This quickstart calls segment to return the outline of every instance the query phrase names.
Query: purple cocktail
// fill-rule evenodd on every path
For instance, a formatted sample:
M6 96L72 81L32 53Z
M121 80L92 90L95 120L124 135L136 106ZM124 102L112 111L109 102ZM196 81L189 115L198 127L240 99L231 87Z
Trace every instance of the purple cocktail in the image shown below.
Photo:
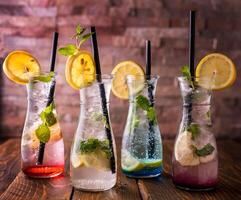
M209 190L214 189L218 181L218 163L216 141L211 129L210 106L211 94L209 89L200 86L198 83L209 82L201 78L193 78L193 85L190 86L190 80L188 80L184 77L180 77L179 80L183 101L183 115L178 134L176 138L172 163L173 169L173 183L180 188L190 190Z

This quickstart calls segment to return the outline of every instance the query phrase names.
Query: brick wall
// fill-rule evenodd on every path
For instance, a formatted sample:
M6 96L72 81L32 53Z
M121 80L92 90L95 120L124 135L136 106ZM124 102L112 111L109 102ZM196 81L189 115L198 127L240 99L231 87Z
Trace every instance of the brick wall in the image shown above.
M180 96L176 79L181 67L188 63L188 10L192 8L199 10L197 18L197 26L196 63L205 55L212 52L223 52L233 59L238 69L238 79L235 85L229 90L214 93L213 104L214 133L220 137L240 137L241 127L240 113L241 107L240 79L241 63L241 0L210 0L202 1L194 0L190 1L184 0L83 0L0 0L0 53L2 58L10 51L16 49L24 49L29 51L39 59L43 69L47 70L50 56L52 31L57 30L60 34L60 46L72 42L70 38L77 23L87 26L93 25L97 27L100 50L101 62L104 73L110 73L114 65L123 60L132 59L144 65L145 60L144 51L145 39L151 39L153 46L153 73L160 74L156 98L156 106L162 135L166 137L174 137L178 127L181 111ZM1 137L8 136L21 136L26 110L26 89L11 82L1 72L1 120ZM79 94L67 85L64 78L65 57L58 56L57 70L58 74L56 97L56 103L63 130L65 136L72 135L76 128L79 112ZM114 133L121 135L126 117L126 112L128 108L128 103L111 96L111 115ZM90 44L85 44L86 48L90 48Z

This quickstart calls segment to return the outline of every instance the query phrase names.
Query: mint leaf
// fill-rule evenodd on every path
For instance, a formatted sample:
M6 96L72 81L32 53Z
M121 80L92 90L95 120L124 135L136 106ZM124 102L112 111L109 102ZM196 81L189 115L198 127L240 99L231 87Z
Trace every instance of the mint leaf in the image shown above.
M53 111L55 107L53 101L50 105L45 108L44 112L49 113L53 112Z
M81 141L80 144L80 149L81 153L90 153L94 152L98 150L105 152L105 153L108 159L109 158L110 158L112 154L109 148L109 142L106 138L106 140L102 140L102 141L98 139L94 138L91 138L85 141Z
M93 138L91 138L86 141L81 141L80 144L80 151L84 153L89 153L94 151L98 147L100 142L98 141L100 140Z
M142 95L138 95L136 98L136 100L137 106L146 111L147 111L147 116L148 120L155 123L156 121L156 115L155 110L151 105L149 102L149 101L146 97Z
M183 66L181 70L182 74L187 80L188 81L190 86L194 89L195 87L194 88L194 83L193 83L191 74L190 70L188 66Z
M191 74L188 66L183 66L181 70L183 76L189 78L191 77Z
M57 121L54 114L52 113L48 113L42 112L40 115L41 118L44 123L48 125L46 126L50 126L49 127L55 124Z
M187 132L188 131L192 133L192 138L193 140L199 135L200 131L200 126L199 125L195 123L191 123L187 128Z
M41 75L34 77L34 80L37 80L43 82L50 82L54 76L56 74L53 72L49 72L48 74L42 75Z
M198 149L196 148L195 152L197 156L201 157L202 156L206 156L212 154L212 152L216 149L209 143L207 144L203 147L204 148Z
M90 33L86 34L83 36L82 37L80 40L79 45L80 46L81 45L90 38L93 33Z
M136 97L136 101L137 105L138 106L142 109L148 111L149 107L151 106L148 99L144 96L143 95L139 95Z
M42 124L40 125L39 125L37 129L36 128L35 133L40 142L45 143L47 143L49 141L50 137L50 131L48 127L49 126L44 125L46 124Z
M54 104L52 103L47 107L40 113L40 117L44 124L48 125L46 126L51 126L55 124L56 122L57 124L57 120L53 112L54 106Z
M74 54L77 49L75 45L70 44L66 46L58 49L58 53L65 56L70 56Z
M149 107L148 111L147 112L147 116L148 120L154 123L156 122L156 116L155 109L153 107Z
M79 25L77 25L76 28L76 34L80 35L87 29L84 28Z

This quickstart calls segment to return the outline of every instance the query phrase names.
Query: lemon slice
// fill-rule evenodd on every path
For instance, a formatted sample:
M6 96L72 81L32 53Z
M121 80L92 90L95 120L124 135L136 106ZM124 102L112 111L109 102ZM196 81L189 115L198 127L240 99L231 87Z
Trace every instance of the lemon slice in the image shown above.
M154 159L152 160L148 160L144 161L144 164L146 168L154 168L161 167L162 163L162 160L160 159L156 160L158 159Z
M196 75L198 83L205 88L215 90L221 90L231 86L235 81L236 79L236 69L234 63L226 56L222 54L217 53L213 53L206 56L200 61L196 69Z
M40 71L40 66L36 58L33 57L30 53L23 51L12 51L5 59L3 65L3 70L7 77L14 82L20 84L25 84L29 82L29 77L34 74L38 74Z
M76 168L82 166L83 166L83 161L81 159L81 155L80 154L72 153L71 154L71 162L73 167Z
M128 151L122 151L122 155L121 162L122 169L129 172L138 171L144 168L145 166L144 164L137 159L132 156L131 155Z
M144 85L145 78L144 76L144 72L141 66L136 63L132 61L123 61L116 65L111 74L115 75L114 76L112 83L112 91L116 97L123 99L128 99L129 94L126 80L126 76L129 75L133 75L138 83L132 86L133 91L131 92L138 92L143 89Z
M97 151L90 153L80 154L80 158L81 162L85 167L89 167L104 171L109 171L110 169L110 160L107 158L106 153L100 150L97 150Z
M194 154L192 146L193 144L192 140L192 136L191 132L185 131L179 135L176 142L174 149L175 157L178 162L183 166L194 166L199 164L200 162L199 157Z
M65 74L67 83L73 88L78 90L91 84L95 79L95 74L96 74L94 61L90 52L81 50L79 50L73 55L68 57L66 64Z

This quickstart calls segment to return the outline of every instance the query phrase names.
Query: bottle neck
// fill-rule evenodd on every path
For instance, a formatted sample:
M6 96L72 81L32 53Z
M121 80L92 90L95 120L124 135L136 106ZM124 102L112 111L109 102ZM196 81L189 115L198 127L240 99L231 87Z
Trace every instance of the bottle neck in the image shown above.
M92 85L81 89L80 90L80 103L81 105L85 105L86 107L100 104L101 105L107 105L109 104L110 88L111 90L110 83L96 83Z

